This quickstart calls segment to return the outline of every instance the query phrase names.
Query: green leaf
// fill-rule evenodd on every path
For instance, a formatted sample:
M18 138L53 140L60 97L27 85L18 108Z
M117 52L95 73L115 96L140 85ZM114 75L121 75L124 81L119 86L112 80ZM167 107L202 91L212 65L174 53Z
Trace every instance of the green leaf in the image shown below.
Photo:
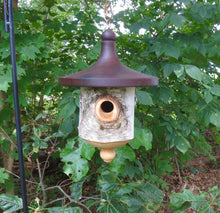
M215 86L211 88L211 92L213 95L220 96L220 85L218 85L216 84Z
M163 68L164 76L165 78L170 76L170 74L174 72L176 74L177 78L180 78L184 73L184 69L183 65L174 63L166 63L164 67Z
M17 67L17 72L18 76L20 76L25 74L25 71L22 67L18 66Z
M180 27L185 23L186 19L184 16L174 13L171 13L170 17L170 21L175 25L179 27Z
M62 122L60 130L64 133L70 134L73 130L73 121L71 117L69 117L67 118L62 120Z
M41 140L41 129L39 128L35 128L34 126L33 131L34 129L34 134L32 138L33 138L34 142L33 144L32 142L32 146L35 147L36 150L40 149L38 148L45 149L49 146L48 145L42 138Z
M149 24L146 20L147 19L140 19L136 22L131 24L131 26L129 28L131 31L132 32L138 33L140 29L144 28L142 29L146 29L148 30L150 25Z
M177 69L174 70L174 72L177 77L177 78L181 78L184 74L184 66L180 65L179 65L178 69L176 66Z
M111 170L117 173L119 173L123 172L124 168L124 167L126 164L125 162L127 158L130 161L134 161L135 159L135 153L130 147L126 145L116 149L116 156L111 163Z
M143 193L144 191L144 194L140 195L144 197L142 198L146 200L144 201L155 204L157 203L161 203L163 199L163 191L158 188L154 185L148 182L144 184L142 188L141 186Z
M165 17L163 17L163 18L159 23L155 22L154 23L156 24L153 24L157 27L158 27L159 32L160 31L164 29L166 27L170 20L169 21L170 16L169 15L165 15Z
M191 146L189 142L182 136L177 136L173 138L173 142L176 146L179 151L185 154L188 149L192 147Z
M77 182L71 185L70 187L71 193L71 197L72 195L73 200L78 201L82 196L82 188L84 181L84 180Z
M89 170L89 165L87 160L80 157L81 150L79 149L74 150L70 149L64 149L62 153L60 154L62 159L61 160L66 163L65 164L63 168L65 174L67 175L76 182L81 180L87 173Z
M115 197L119 197L119 198L125 194L128 194L132 192L132 187L129 185L123 185L114 195Z
M87 54L87 58L91 59L89 60L93 60L97 59L100 53L101 47L101 43L97 43Z
M196 90L192 90L191 93L191 99L195 104L197 102L198 98L198 96Z
M74 147L77 142L76 138L69 138L67 141L65 148L66 149L70 149L70 150L74 149Z
M167 62L163 68L163 70L164 78L165 78L169 77L173 72L173 64L168 63Z
M0 208L3 210L5 210L4 213L11 213L15 211L17 211L23 208L22 199L14 195L10 195L2 194L0 196Z
M159 58L166 50L167 46L163 44L160 42L155 42L151 48L152 49L150 50L155 52L157 57Z
M170 205L173 210L179 210L179 209L183 210L187 208L191 205L191 206L195 208L195 210L199 210L201 207L202 206L207 206L206 199L198 195L195 195L190 191L186 189L184 189L183 193L174 193L170 195ZM183 212L185 211L181 211Z
M210 116L210 122L214 125L219 128L220 126L220 112L213 112Z
M148 182L147 183L139 181L137 182L131 182L127 185L130 185L133 189L134 193L135 191L136 196L128 195L130 196L124 196L121 198L122 202L125 202L129 207L129 213L132 212L136 211L139 212L157 212L156 210L160 205L163 199L163 192L154 185ZM146 211L147 208L150 211Z
M9 176L6 172L5 174L5 169L4 168L0 168L0 183L5 183L5 182L9 177Z
M0 90L1 90L6 92L7 91L9 87L9 83L13 82L12 81L12 78L11 71L9 66L4 66L0 64ZM7 70L6 72L5 74L5 70Z
M82 157L83 157L88 160L91 160L92 157L95 152L95 147L91 145L90 144L79 137L78 139L81 144L80 147L81 145L80 149L81 147L81 153Z
M88 50L87 57L88 59L93 60L97 59L100 53L101 47L101 43L97 43L89 52Z
M39 49L35 46L33 45L27 46L29 45L25 46L21 49L22 55L25 59L29 59L34 60L37 56L36 54L40 53Z
M135 128L135 137L130 143L129 141L129 145L131 145L131 147L135 149L139 149L140 146L144 146L146 150L146 151L151 149L152 147L152 142L151 144L153 137L151 131L148 129L139 128Z
M2 57L2 59L8 58L6 57L10 56L10 48L4 48L4 52L3 50L1 57ZM3 49L2 47L2 49L1 52Z
M202 74L199 68L193 65L185 65L185 70L188 75L192 78L201 82L202 80Z
M89 164L87 160L84 158L90 159L92 156L94 152L94 149L90 147L92 149L88 151L84 150L86 146L86 142L83 141L78 137L74 139L68 139L68 141L64 149L60 154L61 159L65 164L63 168L65 174L69 175L75 182L80 181L87 173L89 169ZM80 141L79 142L79 147L74 149L74 146L76 146L76 140ZM89 155L87 156L86 157L86 152Z
M101 175L99 176L98 181L99 187L100 187L102 192L107 192L111 190L116 190L118 186L118 184L116 180L117 178L116 174L111 171L107 169L105 169L101 171Z
M213 97L210 92L211 91L206 90L204 93L204 97L205 101L207 104L211 102L213 98Z
M76 105L74 101L69 101L64 105L63 106L60 111L58 116L59 118L62 117L65 119L69 118L69 117L73 116L74 113L76 109Z
M144 91L137 91L137 98L138 102L144 105L153 105L153 102L151 97L150 94Z
M160 90L160 94L159 99L165 103L168 104L170 99L170 98L174 97L174 93L172 88L167 87L163 86L165 87L161 87Z
M165 55L178 59L180 55L180 49L177 47L172 45L168 45L168 46L165 53L167 54Z
M81 208L77 207L71 207L67 208L63 207L52 207L54 208L49 208L47 209L49 213L83 213L83 210Z

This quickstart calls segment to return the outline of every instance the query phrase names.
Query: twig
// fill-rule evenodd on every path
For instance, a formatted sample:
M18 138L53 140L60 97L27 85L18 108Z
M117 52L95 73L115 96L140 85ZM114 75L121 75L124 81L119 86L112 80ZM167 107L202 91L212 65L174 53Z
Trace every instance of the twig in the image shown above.
M181 177L179 165L177 159L176 155L175 158L175 160L177 168L179 180L181 185L183 182L182 181L182 177Z
M66 199L66 197L61 197L63 198L58 198L49 202L45 204L45 207L54 203L58 201Z
M97 202L94 202L87 207L89 208L97 203L100 203L100 201L95 201Z
M3 133L0 133L3 137L7 138L10 143L15 146L16 146L14 142L13 141L2 127L0 127L0 128L2 132Z
M89 197L82 196L81 198L83 198L79 201L84 202L88 200L100 200L102 198Z
M37 159L36 159L38 170L39 177L40 181L40 185L42 190L43 196L42 205L45 206L46 200L46 196L45 187L43 183L43 177L41 172L39 160Z
M12 172L6 169L5 170L6 172L11 174L19 179L20 179L20 176L19 176ZM27 182L38 185L38 183L33 181L26 180L26 182Z
M90 8L89 5L87 1L88 0L84 0L86 7L88 10L89 12ZM88 15L90 19L91 21L92 19L92 18L90 14L88 12Z
M54 187L49 187L44 190L46 191L47 190L51 190L56 188L60 190L69 200L70 202L66 205L65 206L72 204L70 203L75 203L79 205L80 206L81 206L86 209L89 213L92 213L88 207L82 203L78 201L73 200L62 188L61 186L52 186Z
M67 186L73 183L73 180L72 179L66 179L62 181L62 182L59 184L59 186L64 187ZM65 182L67 182L67 181L72 181L68 183L65 183ZM65 184L64 183L65 183Z
M89 213L92 213L89 208L85 205L83 203L72 200L72 201L65 205L66 206L71 204L72 203L76 203L80 206L81 206L86 209Z
M42 180L43 180L46 168L48 162L51 155L51 153L49 153L45 162L42 173Z

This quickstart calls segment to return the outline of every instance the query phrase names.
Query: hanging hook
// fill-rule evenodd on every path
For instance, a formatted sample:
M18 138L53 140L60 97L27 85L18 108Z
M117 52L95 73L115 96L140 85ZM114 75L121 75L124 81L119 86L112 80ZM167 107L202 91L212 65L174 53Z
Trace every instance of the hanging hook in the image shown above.
M108 27L109 29L110 27L110 23L112 19L114 14L113 13L112 6L111 5L111 1L108 5L108 0L105 1L104 14L104 20L105 20ZM110 18L108 18L108 14L106 13L110 13Z

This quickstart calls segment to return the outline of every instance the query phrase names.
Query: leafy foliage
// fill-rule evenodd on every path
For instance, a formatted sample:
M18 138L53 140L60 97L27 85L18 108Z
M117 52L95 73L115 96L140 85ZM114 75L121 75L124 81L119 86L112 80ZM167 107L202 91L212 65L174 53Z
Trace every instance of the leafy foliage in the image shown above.
M9 177L9 176L6 172L5 174L5 170L6 169L2 168L0 170L0 183L5 183L5 182Z
M69 139L64 149L61 153L61 158L63 162L65 162L64 170L65 174L70 175L71 173L71 178L75 181L80 181L87 173L89 169L89 165L88 160L90 160L93 155L95 151L95 148L81 139L80 138L78 139L79 143L79 147L74 149L74 146L76 142L77 141L73 139Z
M9 213L22 209L23 205L22 204L22 199L16 196L12 195L1 194L0 197L0 206L2 210L5 210L4 213Z
M99 186L101 187L102 195L102 205L98 207L98 212L124 212L122 211L131 212L137 211L140 212L155 212L160 205L163 199L163 195L162 191L155 186L145 181L131 182L127 184L120 184L117 180L117 176L113 173L108 170L103 170L99 179Z
M205 192L200 192L200 194L199 195L195 195L190 191L186 189L184 189L183 193L175 193L170 195L171 198L170 203L171 208L173 209L175 213L182 212L186 209L191 206L195 209L194 210L200 213L201 212L214 212L212 206L213 205L218 205L218 207L220 206L220 202L219 202L218 198L220 194L220 191L217 186L216 186L209 190L209 193Z
M19 97L20 102L24 141L24 152L26 161L33 163L39 160L38 172L42 177L37 179L36 194L44 197L39 204L29 204L40 211L61 212L61 202L67 198L70 202L68 207L63 208L63 212L82 212L76 205L88 210L103 212L156 212L162 202L163 194L160 188L166 191L166 184L160 175L171 174L177 162L182 166L185 162L197 154L211 156L212 148L204 134L207 129L213 131L212 138L217 140L220 128L220 107L219 103L220 93L219 78L220 54L219 50L220 36L218 23L220 18L219 2L213 1L193 1L189 0L173 1L154 1L134 0L130 1L130 6L125 2L124 9L113 16L112 27L117 34L117 50L120 60L126 65L143 73L159 77L159 83L157 87L137 88L137 103L135 109L135 138L125 146L116 149L116 158L108 165L102 162L95 148L79 138L77 128L79 117L79 89L59 86L58 81L59 77L87 68L97 60L100 50L100 38L103 27L103 19L98 12L103 9L102 1L66 1L19 1L18 9L15 13L16 53L18 69ZM0 19L0 125L7 134L1 134L0 141L0 148L1 152L8 150L11 142L15 140L14 132L11 70L9 44L9 35L5 33L3 19ZM199 208L201 200L203 206L209 205L202 194L194 195L189 191L185 190L182 194L176 194L178 199L171 195L171 207L176 211L189 205ZM55 181L56 176L60 178L71 178L71 184L67 184L71 193L68 198L63 192L65 184L57 185ZM57 173L51 177L47 177L46 169L50 162L56 162ZM11 202L12 197L6 197L9 203L2 203L1 208L14 208ZM83 195L87 183L92 183L93 187L90 194ZM0 174L0 182L6 182L8 176L2 168ZM17 157L16 149L10 153L12 157ZM47 198L45 194L50 188L51 192ZM54 203L48 201L50 196L54 199ZM191 198L196 198L200 202L194 202ZM18 203L14 205L18 207L20 200L16 199ZM52 204L57 207L46 208ZM117 1L113 1L113 10ZM28 178L33 176L29 171ZM48 185L57 186L51 189ZM64 197L57 197L61 193Z

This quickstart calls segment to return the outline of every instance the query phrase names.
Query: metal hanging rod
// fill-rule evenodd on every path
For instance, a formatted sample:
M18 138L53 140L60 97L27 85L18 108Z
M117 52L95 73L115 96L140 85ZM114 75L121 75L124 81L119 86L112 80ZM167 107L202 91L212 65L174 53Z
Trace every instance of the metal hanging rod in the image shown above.
M16 126L17 144L19 159L20 181L22 196L23 207L23 211L24 213L28 213L27 200L26 188L25 181L25 174L24 170L23 151L22 143L21 130L21 123L20 118L19 99L18 93L17 74L16 58L15 43L14 28L13 17L13 1L11 0L4 0L4 16L5 30L8 34L9 32L10 44L11 62L12 68L12 72L13 90L14 102L15 114Z

